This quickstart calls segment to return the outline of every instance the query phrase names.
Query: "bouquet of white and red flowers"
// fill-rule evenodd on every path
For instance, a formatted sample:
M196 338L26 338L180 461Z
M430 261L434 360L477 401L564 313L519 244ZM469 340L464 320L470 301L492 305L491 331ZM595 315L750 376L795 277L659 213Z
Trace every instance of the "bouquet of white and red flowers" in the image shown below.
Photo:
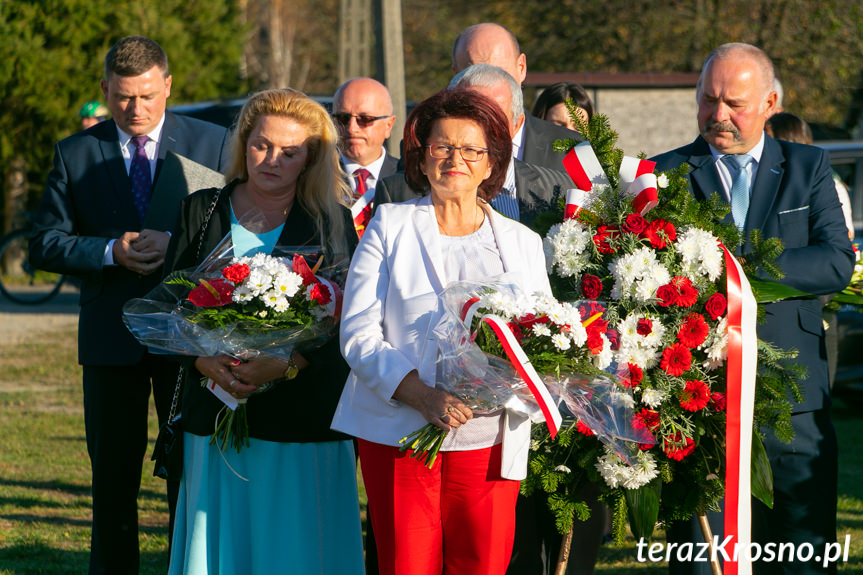
M627 517L635 535L649 537L656 523L686 518L715 508L725 491L726 449L726 409L729 378L725 368L729 350L729 282L733 279L742 295L744 309L744 353L751 352L750 398L738 402L755 414L743 419L743 438L752 437L752 493L769 504L772 496L769 468L757 430L760 425L772 425L780 437L791 438L790 405L784 397L788 388L796 391L796 371L781 362L794 356L755 339L755 306L743 268L731 256L742 240L737 228L722 221L729 208L719 197L700 203L689 192L685 166L668 173L654 175L652 161L625 157L614 145L616 138L605 117L599 114L583 127L588 143L564 142L558 144L568 152L564 164L577 186L561 201L556 212L543 215L536 221L543 238L554 295L563 300L591 301L604 306L610 336L600 353L610 355L608 369L619 375L619 384L633 393L635 426L646 429L656 441L642 443L638 460L644 469L656 469L655 475L641 473L594 438L588 425L567 429L554 442L537 427L528 480L522 486L526 492L545 491L562 533L569 531L574 517L585 519L590 511L577 495L585 481L599 482L604 491L602 497L614 511L616 538L623 539ZM781 246L756 236L749 239L756 247L746 269L754 283L754 269L769 269ZM775 283L758 285L773 296L782 290ZM756 346L759 386L754 387ZM740 394L735 382L735 401Z
M440 296L444 312L434 331L438 349L435 385L457 396L476 414L488 414L504 409L545 425L553 438L564 421L558 408L563 401L571 413L588 422L611 450L625 458L634 453L633 446L640 442L652 442L650 435L632 427L632 397L629 391L619 387L600 369L608 364L611 355L598 352L607 341L607 322L602 319L602 306L562 303L545 294L526 294L504 280L484 283L460 282L449 285ZM404 450L412 449L411 456L424 460L430 468L447 433L431 423L400 440Z
M248 257L233 258L231 242L226 238L207 260L195 269L172 273L160 285L144 298L131 300L124 307L124 322L135 337L155 353L201 356L224 354L245 360L264 354L287 360L297 346L318 347L336 332L341 306L341 291L335 280L343 270L329 269L324 273L319 267L322 257L316 248L276 248L275 255L259 254ZM206 379L203 384L227 406L219 415L213 439L222 447L228 442L238 450L249 442L244 400L238 400ZM271 389L274 381L259 387L258 393ZM307 260L317 262L311 267Z

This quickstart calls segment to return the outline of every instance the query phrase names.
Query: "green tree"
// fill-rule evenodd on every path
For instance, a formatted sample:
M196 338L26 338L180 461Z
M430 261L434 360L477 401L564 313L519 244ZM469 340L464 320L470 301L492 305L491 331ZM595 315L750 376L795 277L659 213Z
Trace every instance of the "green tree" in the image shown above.
M125 0L5 0L0 3L0 170L4 201L3 220L6 229L17 224L20 211L35 208L47 173L50 168L54 142L73 133L81 126L76 114L85 101L102 98L99 87L105 53L116 40L130 34L146 35L158 41L167 52L173 77L172 101L191 101L245 91L245 82L239 74L244 33L236 0L161 0L157 3Z

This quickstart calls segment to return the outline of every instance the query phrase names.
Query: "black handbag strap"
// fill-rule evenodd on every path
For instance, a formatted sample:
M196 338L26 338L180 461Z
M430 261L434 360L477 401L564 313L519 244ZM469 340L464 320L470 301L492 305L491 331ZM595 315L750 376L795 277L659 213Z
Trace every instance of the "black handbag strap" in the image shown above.
M221 196L222 189L218 189L211 203L208 208L201 226L199 240L193 261L197 262L201 252L210 221ZM177 418L177 410L183 382L185 369L181 363L179 370L168 418L168 423L173 423Z

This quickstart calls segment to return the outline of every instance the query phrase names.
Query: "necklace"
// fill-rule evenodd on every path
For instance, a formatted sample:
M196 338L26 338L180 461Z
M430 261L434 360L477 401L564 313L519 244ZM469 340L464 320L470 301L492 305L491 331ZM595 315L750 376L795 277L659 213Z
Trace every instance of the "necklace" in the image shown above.
M461 229L454 230L454 234L442 224L440 220L436 218L440 232L446 236L457 237L469 235L475 233L481 225L480 217L482 210L478 204L475 207L474 219L468 232L464 233L460 233Z

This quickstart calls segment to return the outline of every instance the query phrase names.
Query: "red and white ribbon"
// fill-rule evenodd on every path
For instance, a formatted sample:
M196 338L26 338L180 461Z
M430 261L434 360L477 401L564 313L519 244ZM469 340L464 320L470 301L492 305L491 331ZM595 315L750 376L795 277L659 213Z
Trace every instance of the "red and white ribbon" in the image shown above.
M563 165L578 190L584 191L584 195L571 203L568 193L566 205L567 212L575 215L564 217L575 217L591 191L594 185L608 185L609 182L589 142L582 142L569 151L563 159ZM621 189L632 201L634 210L643 215L658 205L657 179L654 173L655 162L628 157L623 158L619 172Z
M374 193L373 188L366 191L361 197L357 199L351 207L351 213L354 225L358 238L361 238L368 223L371 218L373 205Z
M577 189L568 189L566 192L564 219L571 219L576 218L583 206L587 197L587 193L584 190Z
M723 244L726 267L728 303L727 322L728 341L726 407L726 454L724 532L726 538L731 537L727 549L740 549L741 553L724 563L724 575L751 575L752 569L748 551L751 538L751 457L757 358L757 340L756 327L757 305L749 283L739 263Z
M527 385L538 404L543 415L551 437L555 437L562 423L562 418L556 404L519 343L503 318L492 314L486 314L479 320L490 326L501 345L508 359L522 379ZM479 308L479 298L472 298L463 305L461 312L461 319L469 329Z
M653 172L656 163L652 161L625 156L622 160L619 173L621 189L632 199L633 209L642 216L658 205L657 178Z
M598 160L589 142L582 142L574 147L564 156L563 163L565 169L575 184L578 189L588 192L592 190L593 185L609 185L607 177Z

